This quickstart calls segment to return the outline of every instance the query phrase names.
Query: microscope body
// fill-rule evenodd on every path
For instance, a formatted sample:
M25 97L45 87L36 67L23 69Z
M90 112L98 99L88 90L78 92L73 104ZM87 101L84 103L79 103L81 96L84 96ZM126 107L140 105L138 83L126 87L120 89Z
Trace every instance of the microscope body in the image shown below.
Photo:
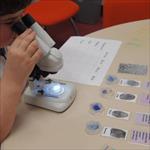
M29 80L29 85L24 93L24 99L25 103L26 103L48 109L58 112L62 112L66 110L73 102L75 98L76 94L76 90L74 85L70 83L60 81L48 80L44 79L43 76L45 77L43 74L44 71L47 74L45 75L57 73L62 67L63 65L63 60L62 55L59 50L54 47L55 43L53 40L43 28L28 14L25 15L25 16L20 19L22 20L17 22L12 26L12 30L19 34L23 33L27 28L31 28L32 30L36 32L36 37L35 37L38 43L39 48L41 49L44 55L42 59L38 62L37 66L34 69L30 76L32 80L30 82Z

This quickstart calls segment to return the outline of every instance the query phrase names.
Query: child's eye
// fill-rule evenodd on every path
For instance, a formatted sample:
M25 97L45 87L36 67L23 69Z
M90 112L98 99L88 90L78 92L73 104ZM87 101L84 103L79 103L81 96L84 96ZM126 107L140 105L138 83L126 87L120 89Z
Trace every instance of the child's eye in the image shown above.
M21 18L19 17L15 17L17 18L13 18L5 22L6 25L12 25L13 24Z

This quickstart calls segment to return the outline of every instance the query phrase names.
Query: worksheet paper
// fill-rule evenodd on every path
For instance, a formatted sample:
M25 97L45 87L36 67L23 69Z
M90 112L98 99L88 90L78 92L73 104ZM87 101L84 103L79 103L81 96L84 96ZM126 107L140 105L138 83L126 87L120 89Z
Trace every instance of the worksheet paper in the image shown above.
M58 73L54 75L50 75L50 77L67 81L77 82L78 83L90 85L100 85L106 73L110 66L118 51L120 47L122 42L121 41L104 39L99 39L87 37L74 36L70 38L69 38L60 49L63 55L64 62L63 67Z

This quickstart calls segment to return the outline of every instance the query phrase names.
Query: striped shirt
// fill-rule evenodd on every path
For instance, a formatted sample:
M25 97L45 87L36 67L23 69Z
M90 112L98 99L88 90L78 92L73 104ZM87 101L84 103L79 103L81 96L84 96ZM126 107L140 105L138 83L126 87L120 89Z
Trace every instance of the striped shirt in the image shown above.
M0 78L1 78L3 73L3 69L5 64L6 59L5 54L5 49L4 48L0 48Z
M2 77L4 65L5 63L5 58L1 56L0 57L0 79Z

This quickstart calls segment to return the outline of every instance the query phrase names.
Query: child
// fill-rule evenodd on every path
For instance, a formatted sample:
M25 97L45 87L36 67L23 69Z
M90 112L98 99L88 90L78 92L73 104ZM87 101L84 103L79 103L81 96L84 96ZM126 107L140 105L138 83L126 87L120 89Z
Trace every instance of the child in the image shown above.
M28 6L33 0L0 0L0 54L4 56L0 56L0 142L2 142L7 136L11 130L12 127L15 119L17 106L20 101L23 90L24 89L29 76L31 73L35 65L41 58L43 56L42 53L38 47L35 38L35 33L30 29L28 29L23 33L17 37L13 32L11 29L11 25L21 18L24 8ZM6 47L7 47L8 50L5 56L5 50L1 48ZM4 58L6 55L6 59Z

